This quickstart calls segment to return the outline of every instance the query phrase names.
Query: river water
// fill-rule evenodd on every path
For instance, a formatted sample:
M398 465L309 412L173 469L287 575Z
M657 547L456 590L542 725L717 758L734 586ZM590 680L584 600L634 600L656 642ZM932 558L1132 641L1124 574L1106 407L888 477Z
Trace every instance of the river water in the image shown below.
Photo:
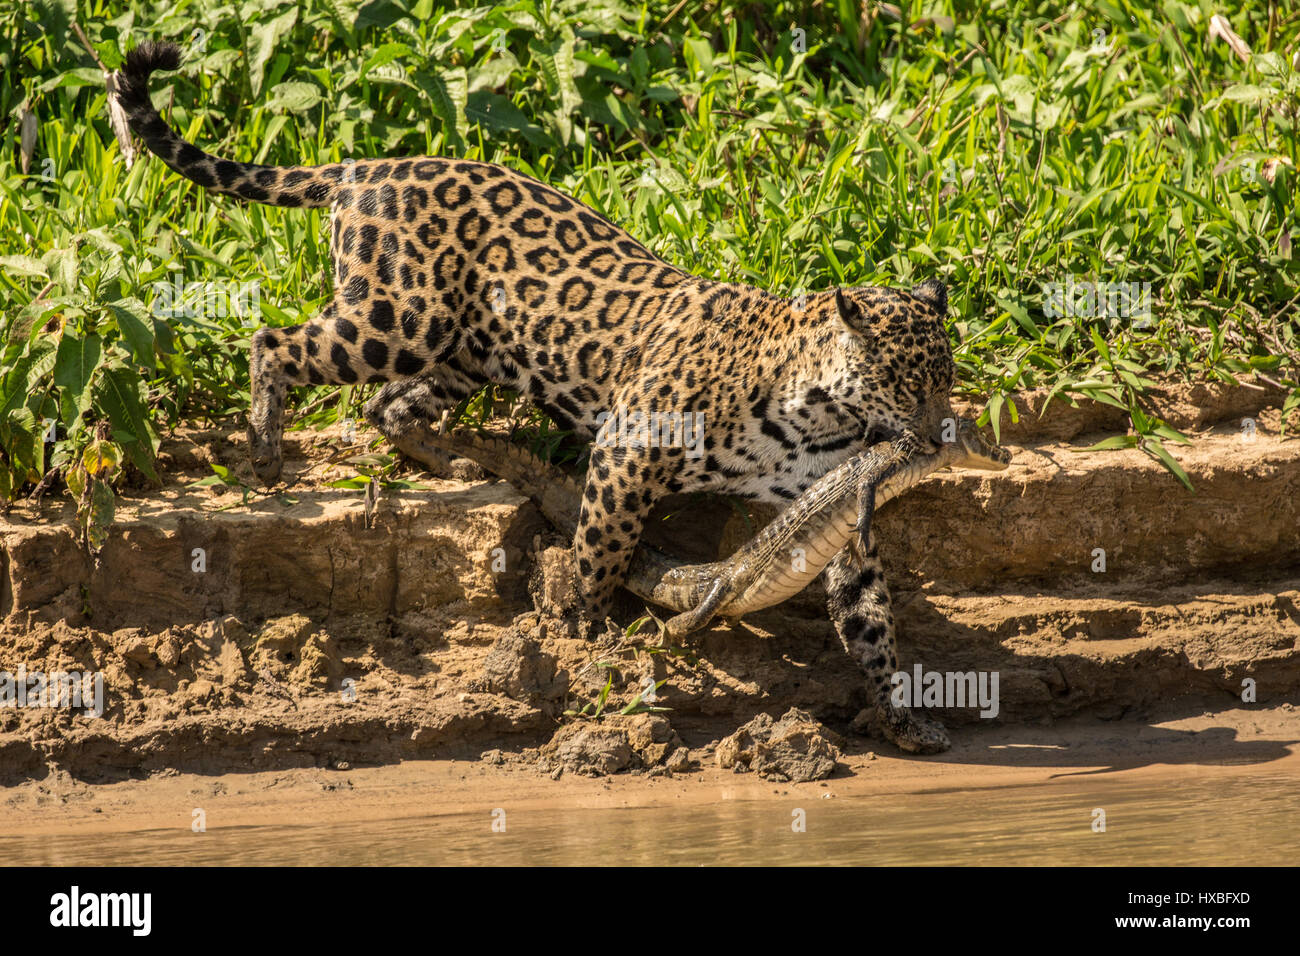
M1155 774L1129 781L1079 775L1032 786L824 799L810 792L675 808L514 810L486 806L478 813L342 823L213 828L202 834L180 829L42 838L21 843L24 864L424 865L487 864L743 865L748 864L929 865L1294 865L1300 858L1300 787L1294 775L1196 778L1181 767L1174 781L1162 786ZM1099 809L1105 812L1105 831L1097 831Z

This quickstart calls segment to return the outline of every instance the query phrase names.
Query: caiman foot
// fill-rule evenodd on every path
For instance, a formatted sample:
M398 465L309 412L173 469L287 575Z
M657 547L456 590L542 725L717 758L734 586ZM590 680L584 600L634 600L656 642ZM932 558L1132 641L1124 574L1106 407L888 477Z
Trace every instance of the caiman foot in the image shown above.
M664 633L667 638L676 641L708 624L731 593L731 589L726 579L729 575L722 575L714 580L705 596L695 608L678 614L668 620L664 625Z
M856 535L850 542L851 553L859 567L865 567L868 559L871 521L875 508L875 500L876 482L866 482L858 489L858 519L855 529Z

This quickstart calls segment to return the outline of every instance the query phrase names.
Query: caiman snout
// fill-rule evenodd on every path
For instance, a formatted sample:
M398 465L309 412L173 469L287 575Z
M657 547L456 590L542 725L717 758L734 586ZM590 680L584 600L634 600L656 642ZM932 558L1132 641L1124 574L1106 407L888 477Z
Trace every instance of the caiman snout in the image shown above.
M1008 467L1012 457L1009 450L988 442L970 419L958 419L956 442L967 457L962 460L953 462L953 466L995 471L1001 471Z

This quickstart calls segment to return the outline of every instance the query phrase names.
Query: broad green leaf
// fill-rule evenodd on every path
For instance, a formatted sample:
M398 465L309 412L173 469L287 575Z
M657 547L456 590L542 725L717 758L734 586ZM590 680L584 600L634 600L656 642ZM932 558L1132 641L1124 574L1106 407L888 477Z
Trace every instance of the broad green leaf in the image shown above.
M428 95L433 112L442 122L445 133L451 142L461 143L469 126L464 111L468 101L468 81L464 68L435 68L431 71L417 71L413 77L416 84Z
M96 402L105 412L114 431L114 438L119 441L130 460L147 477L156 482L158 478L153 464L159 441L148 416L143 397L144 386L137 373L123 366L107 366L97 379L94 388Z
M40 381L53 369L56 359L56 349L49 337L43 336L30 345L27 352L21 356L7 372L0 387L0 418L25 405L31 395L37 391Z
M306 112L321 102L322 96L320 88L310 83L293 81L277 84L271 91L271 96L266 105L268 110L295 113Z
M279 45L281 38L293 28L298 19L298 10L295 5L279 16L269 20L255 23L250 30L250 36L252 43L252 52L249 59L249 72L250 82L254 96L260 95L265 76L265 66Z
M42 428L30 410L26 408L20 408L9 413L0 431L4 436L4 447L12 462L20 467L17 470L20 476L19 485L26 476L23 471L33 471L39 473L43 471L44 446L42 436Z
M135 359L138 363L151 369L155 366L154 346L155 342L153 320L147 313L142 303L135 299L125 299L109 307L116 319L124 340L129 346Z
M1205 110L1217 110L1224 102L1239 103L1254 107L1267 105L1278 96L1280 91L1274 88L1250 84L1234 84L1223 91L1221 95L1206 102Z
M5 255L0 257L0 267L8 274L21 276L48 277L50 273L48 268L42 260L31 256L23 255Z
M53 376L54 384L68 391L76 400L83 412L90 397L87 392L95 372L103 358L102 340L98 334L91 333L80 339L66 331L58 346Z
M358 75L363 78L373 68L386 65L397 59L411 54L411 48L403 43L385 43L377 48L362 65Z

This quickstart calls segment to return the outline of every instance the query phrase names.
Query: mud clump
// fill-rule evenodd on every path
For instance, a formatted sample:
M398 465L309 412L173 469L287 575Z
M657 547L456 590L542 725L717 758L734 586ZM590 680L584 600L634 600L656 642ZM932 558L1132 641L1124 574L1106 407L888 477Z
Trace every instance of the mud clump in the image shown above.
M571 613L581 605L581 598L577 586L576 559L571 546L553 546L538 550L534 567L527 585L539 612L558 616Z
M306 616L296 614L267 621L252 641L252 666L259 674L265 671L291 683L323 689L336 685L343 672L343 663L338 642ZM232 633L241 637L244 629L233 618L227 618L225 639L221 648L219 660L224 675L238 679L243 673L242 658L235 643L229 639Z
M536 706L551 705L563 700L569 685L569 673L565 670L560 670L555 656L542 650L541 642L517 626L513 626L492 645L483 665L482 675L475 685L475 689L490 693L501 694L516 700ZM545 633L545 622L537 625L534 631Z
M631 748L645 766L656 766L662 764L670 754L674 753L681 747L682 742L667 719L658 715L637 715L630 720L624 728Z
M769 714L761 714L718 743L716 755L719 768L742 772L752 771L772 782L805 782L827 778L834 772L840 753L829 732L807 712L792 707L776 722Z
M562 726L541 750L538 765L540 771L557 777L564 772L590 776L602 776L629 770L674 773L688 769L690 765L689 753L667 719L659 715L642 714L629 717L613 717L599 723L581 721Z
M538 767L544 773L568 772L591 776L604 776L627 769L631 765L632 753L626 733L617 728L580 723L563 726L543 748Z

